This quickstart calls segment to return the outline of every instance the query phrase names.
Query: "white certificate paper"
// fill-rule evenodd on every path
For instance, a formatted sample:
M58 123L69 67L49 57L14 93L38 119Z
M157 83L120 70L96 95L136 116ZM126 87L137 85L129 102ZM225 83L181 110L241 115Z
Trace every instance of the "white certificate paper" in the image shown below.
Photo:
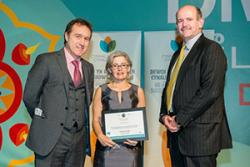
M145 112L145 108L136 108L134 109L126 109L118 110L106 111L103 116L104 116L104 124L105 134L113 140L119 140L121 141L127 139L142 140L146 140L148 139L147 128L146 116Z

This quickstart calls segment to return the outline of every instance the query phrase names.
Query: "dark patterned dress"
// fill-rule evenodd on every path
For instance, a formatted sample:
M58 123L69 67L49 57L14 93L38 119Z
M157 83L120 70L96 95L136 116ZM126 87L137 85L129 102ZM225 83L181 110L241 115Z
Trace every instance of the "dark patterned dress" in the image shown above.
M114 148L106 147L102 146L100 142L97 139L94 161L94 167L140 167L142 163L141 164L142 158L142 154L141 143L138 143L137 146L132 146L126 145L122 143L118 143L120 147L121 148ZM103 107L103 112L107 111L108 110L117 109L136 108L136 107L138 103L138 96L137 94L138 86L131 84L131 87L127 90L120 92L122 93L121 102L119 101L118 96L118 92L115 91L111 89L106 85L108 84L104 84L100 86L102 90L102 97L101 99Z

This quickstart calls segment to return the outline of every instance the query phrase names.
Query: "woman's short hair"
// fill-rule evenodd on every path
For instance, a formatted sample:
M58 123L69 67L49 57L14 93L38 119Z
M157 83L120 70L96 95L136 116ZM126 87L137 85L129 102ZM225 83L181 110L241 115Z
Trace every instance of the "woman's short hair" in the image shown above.
M131 72L132 64L132 62L129 57L127 53L123 51L118 50L116 51L115 51L108 56L106 64L105 69L107 73L107 79L112 81L114 80L112 72L112 67L114 59L114 58L119 57L124 57L126 60L130 68L130 72L129 73ZM130 80L130 76L131 77L129 74L127 79Z

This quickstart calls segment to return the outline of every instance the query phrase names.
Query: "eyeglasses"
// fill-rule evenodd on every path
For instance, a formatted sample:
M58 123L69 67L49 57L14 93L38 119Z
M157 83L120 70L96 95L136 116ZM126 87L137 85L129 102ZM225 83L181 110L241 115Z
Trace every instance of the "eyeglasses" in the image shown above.
M119 64L121 65L117 64L113 64L112 67L114 69L120 69L118 68L125 69L129 67L129 65L127 64Z

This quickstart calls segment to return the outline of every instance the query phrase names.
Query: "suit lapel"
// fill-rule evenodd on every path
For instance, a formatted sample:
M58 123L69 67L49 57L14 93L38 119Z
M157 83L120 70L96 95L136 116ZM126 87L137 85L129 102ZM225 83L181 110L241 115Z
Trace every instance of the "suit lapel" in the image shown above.
M71 79L70 77L69 79L69 73L67 67L66 61L65 54L63 49L61 49L58 53L57 58L56 56L58 64L60 67L64 80L64 85L66 93L67 94L68 94L69 88L69 86L68 86Z
M89 83L88 79L89 77L88 76L89 72L88 69L89 71L87 64L85 60L81 58L82 69L83 75L83 79L85 83L86 91L86 95L88 103L89 104L90 103L89 99L90 95L88 84Z
M186 74L187 72L193 64L196 56L198 56L201 54L196 54L200 52L200 48L202 47L199 46L201 42L204 38L203 34L196 42L192 48L191 49L187 56L182 64L182 65L179 72L175 87L175 90L178 91L179 89L180 83L181 85L182 80Z

